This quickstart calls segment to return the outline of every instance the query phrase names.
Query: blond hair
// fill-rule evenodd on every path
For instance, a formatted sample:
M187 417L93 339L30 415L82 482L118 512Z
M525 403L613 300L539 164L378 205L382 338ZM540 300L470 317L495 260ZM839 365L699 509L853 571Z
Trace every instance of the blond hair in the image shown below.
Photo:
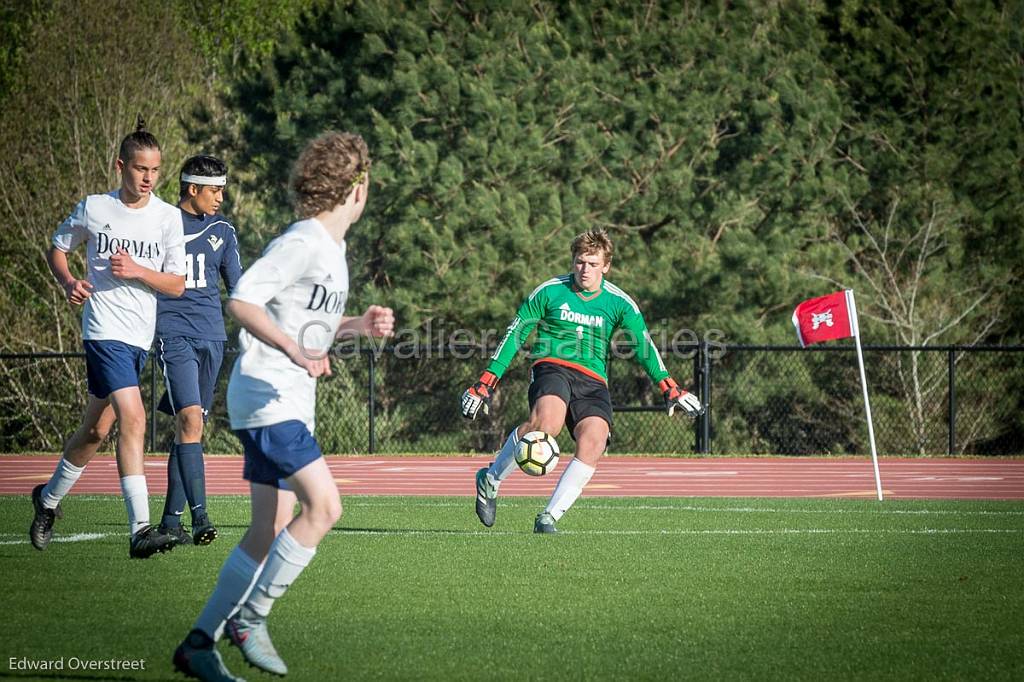
M307 218L332 209L337 205L345 202L353 189L365 180L371 164L367 146L362 137L356 134L327 131L308 143L295 163L290 183L296 209L301 217Z
M608 235L607 231L602 228L595 228L586 231L576 236L573 240L571 246L571 256L574 262L578 255L591 255L600 253L604 258L606 264L611 264L613 253L613 245L611 240Z

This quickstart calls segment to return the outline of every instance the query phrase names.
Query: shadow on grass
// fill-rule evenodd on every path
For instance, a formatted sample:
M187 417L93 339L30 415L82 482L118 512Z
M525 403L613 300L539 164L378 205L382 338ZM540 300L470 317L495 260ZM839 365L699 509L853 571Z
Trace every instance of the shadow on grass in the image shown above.
M401 528L363 527L333 527L330 532L334 534L361 534L366 535L371 534L378 535L397 534L395 535L422 534L453 535L477 535L482 533L507 534L506 531L475 529ZM220 530L236 530L244 532L250 528L248 524L219 524L215 525ZM100 523L95 526L101 528L111 528L124 529L124 523ZM124 534L127 538L127 530ZM190 527L186 522L185 526Z

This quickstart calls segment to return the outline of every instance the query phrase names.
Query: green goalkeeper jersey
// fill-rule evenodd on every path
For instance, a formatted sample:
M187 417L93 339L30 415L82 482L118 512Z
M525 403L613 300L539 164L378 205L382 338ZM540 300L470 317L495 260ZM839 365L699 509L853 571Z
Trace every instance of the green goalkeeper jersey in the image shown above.
M652 381L656 383L669 376L637 305L625 292L606 280L602 280L601 288L594 292L581 291L575 286L573 274L553 278L539 285L522 304L493 355L487 369L500 379L534 327L538 328L537 340L532 346L531 357L535 362L551 362L570 367L607 384L607 360L613 333L620 328L626 331L622 342L632 345L636 359L644 368Z

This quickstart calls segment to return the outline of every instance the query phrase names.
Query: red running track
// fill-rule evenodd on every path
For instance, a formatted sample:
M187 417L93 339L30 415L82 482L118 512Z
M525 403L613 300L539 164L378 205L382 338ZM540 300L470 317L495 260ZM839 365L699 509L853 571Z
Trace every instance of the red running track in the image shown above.
M606 457L586 489L585 496L832 497L874 498L876 492L870 458L672 458ZM907 459L882 458L880 466L884 497L898 499L993 499L1024 500L1024 460ZM343 495L474 495L474 471L490 462L490 457L353 457L331 456L326 459ZM1 456L0 461L0 494L28 494L36 484L48 480L58 459L54 456ZM210 494L247 494L249 485L242 479L241 456L208 456L207 460L207 489ZM91 462L72 494L121 494L114 457L102 456ZM548 496L552 490L558 475L534 478L516 472L502 484L503 495ZM146 457L146 468L150 492L160 494L166 490L166 457Z

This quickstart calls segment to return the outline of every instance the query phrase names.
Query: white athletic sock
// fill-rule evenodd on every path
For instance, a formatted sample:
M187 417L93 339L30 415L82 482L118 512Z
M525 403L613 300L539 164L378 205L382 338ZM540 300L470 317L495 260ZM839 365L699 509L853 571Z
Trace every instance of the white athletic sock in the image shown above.
M120 480L121 487L128 515L130 530L132 536L150 523L150 513L148 501L148 489L144 474L123 476Z
M195 623L194 628L202 631L216 641L220 639L226 621L246 599L255 581L261 566L240 547L236 546L223 565L218 577L216 586Z
M514 457L515 447L519 440L517 433L517 428L513 428L495 459L488 469L487 475L493 485L497 488L503 479L507 477L517 466Z
M43 506L48 509L55 509L65 495L66 496L83 472L85 467L79 467L72 464L62 457L58 463L51 478L41 492L41 498Z
M564 515L580 496L585 486L589 481L595 472L595 468L577 459L573 458L563 473L545 510L557 521Z
M270 548L266 562L244 605L263 618L267 617L275 600L281 597L309 563L316 554L316 548L307 548L298 543L285 528L279 534Z

